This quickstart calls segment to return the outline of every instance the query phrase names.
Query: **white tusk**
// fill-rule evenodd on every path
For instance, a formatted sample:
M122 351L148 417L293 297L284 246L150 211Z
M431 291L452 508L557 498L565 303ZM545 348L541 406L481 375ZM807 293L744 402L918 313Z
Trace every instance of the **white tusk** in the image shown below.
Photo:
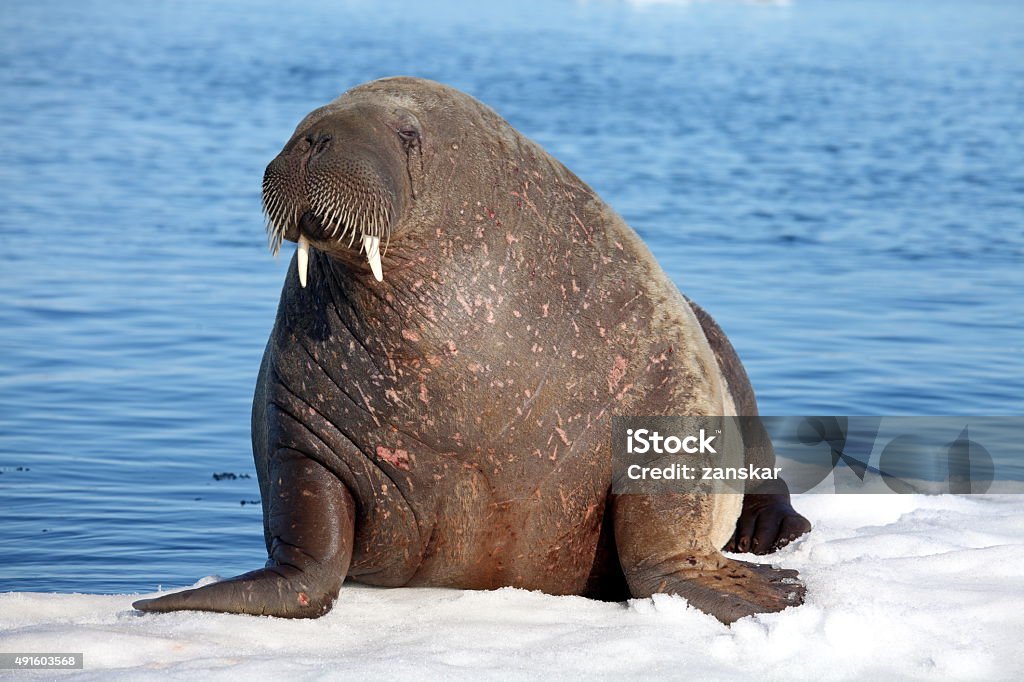
M379 248L380 242L380 237L363 235L362 238L362 244L375 279L379 282L383 280L382 267Z
M300 235L298 242L297 259L298 275L301 287L305 288L307 281L307 275L309 251L310 245L308 240L305 235Z

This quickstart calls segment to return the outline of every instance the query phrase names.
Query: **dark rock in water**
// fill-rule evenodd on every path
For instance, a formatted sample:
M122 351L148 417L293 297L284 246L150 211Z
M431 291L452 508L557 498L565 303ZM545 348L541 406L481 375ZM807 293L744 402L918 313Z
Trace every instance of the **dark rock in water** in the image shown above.
M223 480L228 480L249 479L252 477L248 474L237 474L229 472L223 472L221 473L214 473L213 478L218 481Z

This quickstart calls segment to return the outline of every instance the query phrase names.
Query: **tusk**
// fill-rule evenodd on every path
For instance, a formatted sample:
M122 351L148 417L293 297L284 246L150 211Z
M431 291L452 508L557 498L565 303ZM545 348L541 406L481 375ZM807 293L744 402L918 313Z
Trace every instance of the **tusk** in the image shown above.
M308 240L305 235L300 235L298 242L297 258L298 274L301 287L305 288L307 281L307 275L309 251L310 245Z
M375 279L379 282L383 280L382 266L379 247L380 237L363 235L362 240L364 250Z

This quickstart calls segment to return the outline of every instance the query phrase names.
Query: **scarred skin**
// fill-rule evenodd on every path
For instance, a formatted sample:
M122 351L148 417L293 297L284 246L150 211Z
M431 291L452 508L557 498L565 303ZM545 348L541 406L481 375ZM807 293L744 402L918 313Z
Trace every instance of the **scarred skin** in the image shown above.
M712 495L613 495L611 491L611 416L616 415L713 415L757 412L750 385L735 352L711 318L680 295L633 231L578 178L483 105L462 93L430 81L398 77L364 84L307 117L266 173L265 200L280 239L311 241L308 284L300 287L293 259L261 368L253 405L253 449L261 490L269 561L264 569L200 588L135 603L145 612L187 609L313 618L329 611L345 579L373 585L491 589L505 586L614 599L676 592L724 622L801 603L804 590L794 572L739 562L721 556ZM746 499L731 546L767 552L810 528L780 490ZM332 227L382 237L383 281L373 279L365 257ZM331 224L323 193L369 208ZM774 459L768 444L756 456Z

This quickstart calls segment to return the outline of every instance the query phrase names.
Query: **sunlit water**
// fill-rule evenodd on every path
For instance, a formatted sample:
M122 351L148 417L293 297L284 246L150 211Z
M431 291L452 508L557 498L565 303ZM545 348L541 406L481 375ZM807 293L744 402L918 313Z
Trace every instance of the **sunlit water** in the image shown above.
M206 574L229 575L263 565L264 550L257 487L249 451L249 401L287 264L267 254L258 198L262 172L304 114L355 84L384 75L411 74L447 81L489 104L586 180L637 229L681 288L715 314L744 359L766 414L1019 414L1024 412L1024 274L1024 7L1020 3L799 1L785 7L737 3L509 3L506 9L481 9L473 3L331 3L291 10L272 3L35 2L6 3L0 17L0 426L0 590L136 591L187 584ZM214 480L221 471L254 477Z

